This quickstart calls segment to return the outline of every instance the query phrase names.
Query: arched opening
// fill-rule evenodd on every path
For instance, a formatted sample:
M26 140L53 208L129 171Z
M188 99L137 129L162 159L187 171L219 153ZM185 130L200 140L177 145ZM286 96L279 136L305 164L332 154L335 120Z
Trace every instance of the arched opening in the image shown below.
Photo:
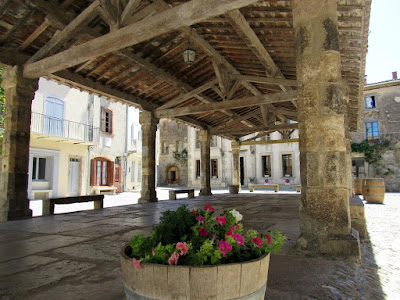
M178 168L175 166L171 166L173 167L168 168L167 175L168 180L168 184L178 184Z

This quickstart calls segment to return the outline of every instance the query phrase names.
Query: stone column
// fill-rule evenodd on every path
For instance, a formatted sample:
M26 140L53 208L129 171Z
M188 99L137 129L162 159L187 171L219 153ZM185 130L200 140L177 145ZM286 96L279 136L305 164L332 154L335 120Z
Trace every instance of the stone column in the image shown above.
M341 79L341 64L339 48L339 38L336 0L292 0L295 35L296 64L298 87L298 112L299 118L301 175L302 189L300 211L300 222L301 236L298 241L298 248L312 252L336 256L360 256L359 241L356 232L352 232L350 224L348 160L348 149L346 144L345 129L346 98L344 94L344 85Z
M34 98L34 94L38 87L38 79L32 80L23 77L23 69L20 65L13 67L8 67L3 70L3 80L2 85L6 99L5 126L5 132L3 138L3 147L0 182L0 221L14 220L19 219L28 218L32 216L32 212L29 208L29 201L27 193L28 183L29 159L30 130L31 110L31 102Z
M240 179L240 142L235 140L231 142L232 154L232 184L233 186L237 186L238 191L240 191L240 184L241 186Z
M210 176L211 178L210 169L210 146L211 136L208 130L200 130L199 133L200 146L201 150L200 171L200 176L201 184L199 196L205 196L212 195L211 191Z
M155 170L155 154L156 156L155 145L157 125L159 120L155 118L152 112L146 111L140 112L139 121L141 125L142 135L142 177L141 192L141 196L138 201L140 203L144 203L157 202L158 200L156 195L155 176L156 175Z

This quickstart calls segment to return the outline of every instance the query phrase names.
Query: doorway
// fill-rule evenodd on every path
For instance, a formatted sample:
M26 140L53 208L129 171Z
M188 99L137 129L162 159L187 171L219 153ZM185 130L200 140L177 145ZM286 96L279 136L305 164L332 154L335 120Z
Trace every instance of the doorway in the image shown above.
M240 157L240 183L243 187L244 183L244 157Z
M70 158L69 167L69 196L78 196L79 194L79 178L80 178L79 174L80 166L80 162L79 158Z
M178 184L178 168L174 166L172 167L170 167L167 172L167 176L168 184Z

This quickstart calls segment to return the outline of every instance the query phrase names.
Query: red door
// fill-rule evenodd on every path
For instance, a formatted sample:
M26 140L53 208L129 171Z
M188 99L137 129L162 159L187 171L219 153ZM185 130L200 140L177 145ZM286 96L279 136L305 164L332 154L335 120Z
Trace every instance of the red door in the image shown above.
M115 163L114 174L114 185L117 189L116 192L119 193L121 192L121 166L116 164Z

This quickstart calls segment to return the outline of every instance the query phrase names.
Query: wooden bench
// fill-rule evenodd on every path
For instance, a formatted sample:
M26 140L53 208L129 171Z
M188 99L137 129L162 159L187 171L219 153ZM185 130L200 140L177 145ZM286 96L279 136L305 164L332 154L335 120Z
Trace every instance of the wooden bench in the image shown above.
M188 198L194 198L194 189L178 189L176 190L169 190L169 200L177 200L176 195L177 194L186 193L188 194Z
M266 189L273 189L276 191L274 192L279 192L279 185L277 184L267 184L269 185L263 184L251 184L253 185L249 185L249 191L252 192L253 192L255 188Z
M301 192L301 185L296 185L296 192Z
M56 198L44 199L43 201L42 210L42 214L45 215L54 215L54 210L55 204L69 204L78 203L89 202L94 201L94 209L99 209L103 208L103 205L104 195L86 195L84 196L76 196L70 197Z

